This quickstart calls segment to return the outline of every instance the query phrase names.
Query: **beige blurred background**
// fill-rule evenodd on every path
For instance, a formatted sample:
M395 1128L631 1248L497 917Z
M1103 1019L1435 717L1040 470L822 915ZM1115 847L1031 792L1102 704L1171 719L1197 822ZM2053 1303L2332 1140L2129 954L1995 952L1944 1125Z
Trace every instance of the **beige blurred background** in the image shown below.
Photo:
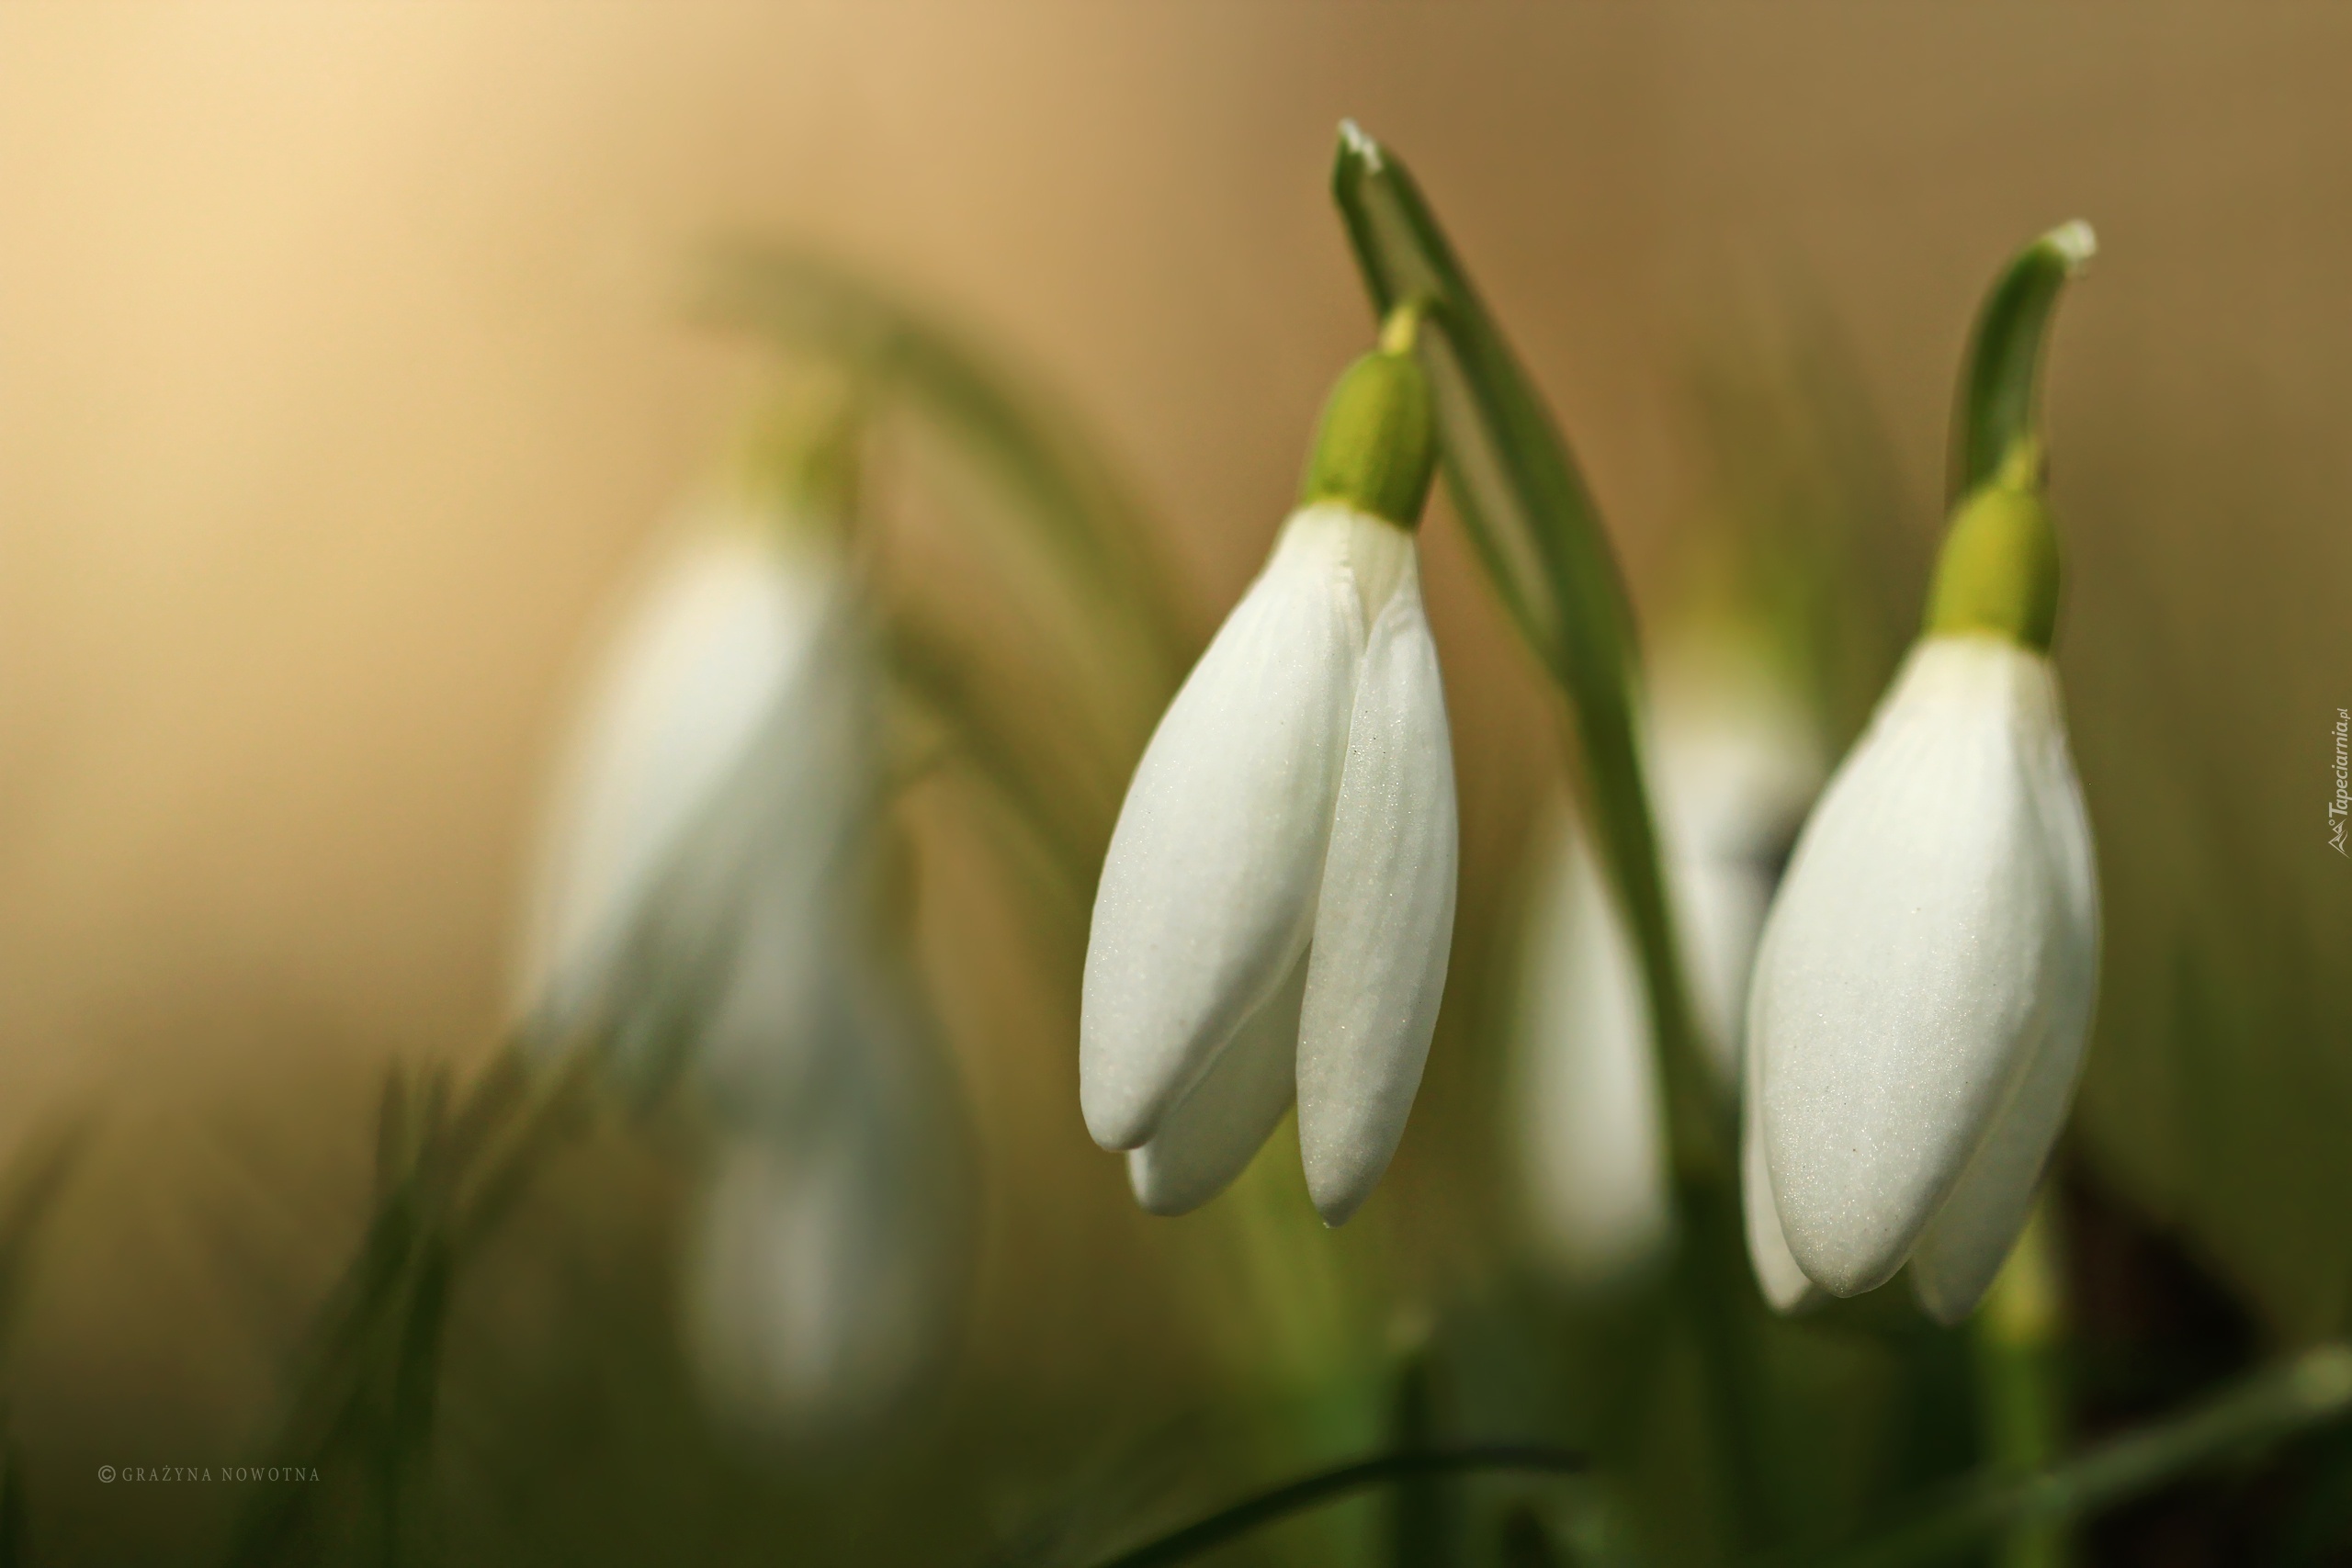
M2104 251L2062 326L2051 401L2074 592L2063 651L2075 711L2104 710L2145 745L2084 749L2120 938L2133 925L2132 869L2223 798L2233 849L2343 932L2352 873L2324 850L2326 725L2352 695L2352 14L2333 6L1263 5L47 5L0 6L0 1128L17 1132L91 1101L208 1159L285 1143L327 1175L269 1198L293 1213L356 1213L372 1077L384 1055L475 1056L494 1032L538 785L586 641L651 527L711 453L746 378L746 355L681 323L681 276L698 241L732 231L795 236L880 272L1037 371L1088 413L1159 514L1197 632L1238 592L1287 502L1316 402L1368 324L1324 184L1335 122L1350 114L1408 155L1572 434L1645 592L1701 487L1687 377L1727 331L1800 308L1833 321L1885 432L1916 536L1935 527L1947 396L1976 291L2016 243L2067 216L2094 220ZM1439 525L1429 570L1458 734L1469 877L1494 883L1551 768L1535 689L1451 525ZM172 1197L123 1174L112 1261L153 1272L180 1247ZM252 1084L301 1087L309 1119L234 1114ZM90 1362L141 1388L140 1348L135 1332ZM167 1133L196 1102L225 1108L206 1134Z

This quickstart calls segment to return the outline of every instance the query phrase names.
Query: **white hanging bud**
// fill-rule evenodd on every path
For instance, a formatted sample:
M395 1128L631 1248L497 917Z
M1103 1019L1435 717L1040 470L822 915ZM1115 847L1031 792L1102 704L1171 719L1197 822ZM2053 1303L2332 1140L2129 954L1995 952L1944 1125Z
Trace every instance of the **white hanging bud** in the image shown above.
M2041 355L2058 293L2095 249L2089 227L2076 221L2052 231L2018 253L1987 296L1972 339L1954 434L1956 509L1939 562L1923 635L1804 830L1762 941L1750 999L1749 1232L1759 1274L1777 1304L1799 1304L1815 1288L1843 1297L1876 1287L1909 1261L1916 1292L1931 1317L1954 1324L1974 1310L2022 1227L2079 1076L2098 980L2099 903L2090 829L2070 755L2050 649L2061 582L2055 530L2044 497L2037 389Z
M961 1305L968 1214L962 1131L945 1069L872 913L876 877L875 661L845 549L855 430L842 404L781 402L726 487L704 505L614 647L572 758L546 866L529 972L535 1036L544 1048L597 1049L623 1077L652 1089L688 1070L718 1132L687 1271L688 1349L713 1409L735 1424L793 1439L846 1437L889 1416L944 1355Z
M2040 493L2039 445L2029 444L1960 506L1939 565L1925 632L1804 829L1763 936L1750 1002L1762 1161L1749 1160L1750 1179L1767 1182L1788 1254L1806 1279L1836 1296L1881 1285L1908 1260L1922 1304L1940 1322L1957 1322L1973 1310L2016 1237L2071 1101L2093 1007L2100 909L2090 830L2071 759L2049 645L2059 585L2054 532Z
M566 763L541 868L522 980L537 1041L553 1049L592 1033L623 1069L657 1070L695 1032L694 1051L723 1059L730 1040L773 1058L809 1009L814 978L834 964L838 885L872 790L866 666L841 538L846 497L831 447L764 434L730 482L694 509L682 538L611 646Z
M1454 907L1457 828L1450 741L1437 659L1421 601L1413 534L1434 460L1428 389L1411 353L1411 312L1349 371L1328 404L1300 507L1284 525L1270 560L1185 682L1141 759L1112 839L1092 915L1081 1015L1081 1102L1090 1134L1105 1148L1136 1150L1131 1175L1146 1207L1173 1213L1211 1197L1239 1173L1295 1093L1308 1190L1328 1224L1342 1224L1369 1194L1393 1156L1420 1078L1444 981Z

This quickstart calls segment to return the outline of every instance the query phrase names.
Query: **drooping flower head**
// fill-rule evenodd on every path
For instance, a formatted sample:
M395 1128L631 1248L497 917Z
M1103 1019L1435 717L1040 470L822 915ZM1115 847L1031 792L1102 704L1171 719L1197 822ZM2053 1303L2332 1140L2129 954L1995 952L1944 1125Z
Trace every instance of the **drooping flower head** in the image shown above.
M537 1049L594 1051L619 1082L643 1094L688 1081L712 1136L686 1280L688 1352L711 1405L734 1425L797 1440L855 1436L891 1414L942 1355L960 1306L969 1218L963 1134L951 1081L876 891L879 852L888 840L878 808L877 669L846 540L856 428L837 404L792 399L760 423L717 495L702 503L613 649L575 747L548 847L526 982Z
M1421 1075L1443 986L1454 909L1457 828L1450 740L1437 658L1420 597L1414 531L1435 457L1430 394L1411 348L1417 312L1408 309L1340 380L1328 403L1298 508L1281 528L1271 558L1184 682L1149 742L1119 815L1096 896L1085 970L1081 1021L1081 1102L1089 1132L1104 1148L1126 1150L1138 1201L1156 1213L1180 1213L1210 1199L1239 1173L1295 1099L1307 1186L1327 1223L1342 1224L1372 1191L1396 1149Z
M2040 438L2027 427L1955 509L1919 641L1804 829L1761 941L1750 1000L1751 1098L1746 1165L1751 1246L1769 1294L1786 1308L1819 1291L1848 1296L1883 1284L1908 1261L1921 1303L1940 1322L1965 1318L1990 1284L2022 1224L2078 1077L2098 976L2099 904L2090 829L2069 751L2050 647L2058 598L2056 532L2043 496ZM2089 231L2075 224L2043 240L2050 290L2089 253Z
M562 770L537 879L523 974L524 1002L542 1050L592 1043L626 1077L662 1077L692 1056L707 1066L727 1055L754 996L771 1057L788 1020L806 1015L813 979L829 963L836 904L873 794L872 677L843 537L849 490L843 429L808 430L797 408L757 426L724 479L690 508L683 529L607 649Z

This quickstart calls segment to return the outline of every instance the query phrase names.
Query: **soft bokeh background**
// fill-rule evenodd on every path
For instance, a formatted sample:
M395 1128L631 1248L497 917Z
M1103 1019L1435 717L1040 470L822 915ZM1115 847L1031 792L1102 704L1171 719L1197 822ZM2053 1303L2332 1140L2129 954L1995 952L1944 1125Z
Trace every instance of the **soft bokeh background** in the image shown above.
M2352 1319L2352 868L2325 847L2330 724L2352 696L2352 322L2340 280L2352 272L2352 16L2326 6L1402 6L50 5L0 8L0 1136L105 1108L17 1350L17 1422L58 1451L55 1507L120 1553L215 1503L100 1495L79 1461L186 1462L246 1438L366 1198L368 1119L386 1058L480 1060L495 1037L539 789L582 657L656 523L711 456L746 386L751 355L682 319L685 261L716 233L790 235L877 273L1032 370L1090 419L1158 515L1190 632L1203 636L1254 569L1291 491L1316 404L1368 321L1323 185L1335 122L1351 114L1408 155L1579 449L1645 604L1668 593L1679 528L1722 499L1724 453L1705 391L1804 353L1858 400L1901 603L1938 525L1948 393L1977 290L2018 242L2070 215L2096 222L2103 252L2060 327L2050 399L2071 594L2060 648L2107 878L2111 962L2080 1139L2087 1169L2231 1286L2268 1335L2304 1339ZM1448 522L1427 549L1464 795L1466 931L1496 902L1555 765L1541 692ZM1083 1144L1066 1019L957 1041L983 1113L1031 1125L1070 1202L1039 1290L1075 1325L1116 1293L1130 1214L1114 1164ZM1385 1201L1442 1235L1455 1196L1411 1139ZM1152 1343L1148 1314L1067 1369L1070 1393ZM949 938L940 962L985 988L990 951Z

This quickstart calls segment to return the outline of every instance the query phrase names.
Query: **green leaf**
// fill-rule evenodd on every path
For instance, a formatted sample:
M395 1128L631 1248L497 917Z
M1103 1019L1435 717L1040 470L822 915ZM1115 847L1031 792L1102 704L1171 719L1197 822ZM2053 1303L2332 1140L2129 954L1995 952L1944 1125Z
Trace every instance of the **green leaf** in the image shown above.
M2089 225L2076 220L2043 234L2015 255L1985 299L1973 330L1955 404L1947 502L1951 504L1996 476L2013 448L2040 437L2040 371L2050 322L2064 284L2086 264L2096 246Z
M1417 297L1429 302L1428 324L1418 339L1435 400L1444 473L1454 507L1510 616L1572 706L1589 807L1619 897L1636 939L1666 1077L1678 1168L1686 1179L1726 1180L1728 1134L1688 1006L1644 773L1636 714L1638 655L1631 604L1595 504L1552 414L1521 367L1404 164L1351 123L1342 124L1332 190L1378 315Z

